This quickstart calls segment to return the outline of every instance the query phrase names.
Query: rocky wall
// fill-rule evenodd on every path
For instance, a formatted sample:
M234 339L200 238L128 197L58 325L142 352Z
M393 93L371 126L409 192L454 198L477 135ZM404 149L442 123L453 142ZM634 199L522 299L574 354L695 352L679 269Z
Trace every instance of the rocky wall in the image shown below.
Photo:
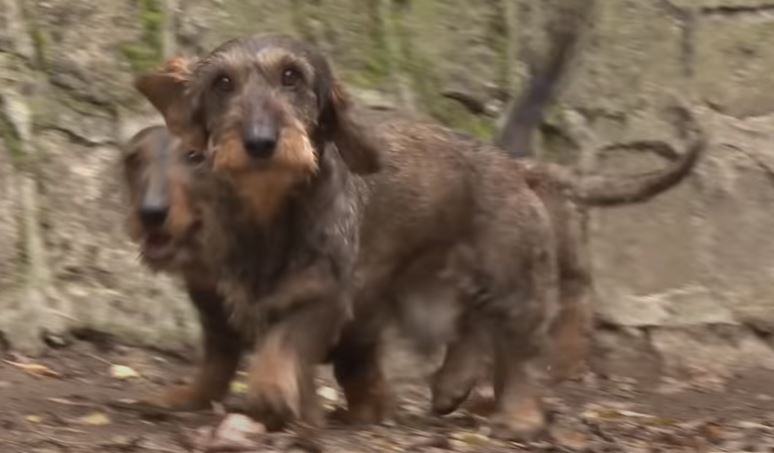
M527 69L520 59L526 49L542 49L544 20L562 0L166 0L0 0L0 314L0 330L6 343L33 352L46 342L60 342L64 332L108 331L126 340L174 350L192 344L198 332L187 303L173 281L144 271L124 233L117 145L142 126L159 120L131 88L131 77L174 55L203 53L226 39L252 32L281 31L315 41L333 60L338 74L361 102L410 109L489 140L510 97L520 89ZM774 366L774 241L768 240L774 228L774 155L769 147L774 135L774 46L774 2L759 0L598 0L591 28L558 102L543 127L541 157L592 170L625 174L664 166L662 159L609 145L635 139L664 139L682 146L673 107L678 103L692 108L711 141L708 153L684 184L647 204L592 211L589 226L599 323L599 356L609 367L648 357L656 370L703 372L708 369L725 373L741 366ZM443 93L462 92L481 101L487 114L475 116Z

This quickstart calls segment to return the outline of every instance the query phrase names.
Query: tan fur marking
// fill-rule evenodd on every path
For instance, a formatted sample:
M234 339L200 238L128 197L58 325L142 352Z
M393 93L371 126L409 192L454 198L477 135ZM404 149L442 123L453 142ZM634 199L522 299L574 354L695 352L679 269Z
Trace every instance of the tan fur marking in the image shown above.
M287 347L284 336L285 332L281 329L272 332L264 340L251 360L250 369L248 373L248 398L266 402L277 402L270 405L277 407L284 403L293 413L296 418L300 415L300 391L298 379L300 370L298 359L293 349Z
M318 168L318 163L316 154L307 134L305 132L303 126L300 121L294 118L289 126L284 127L281 132L279 141L277 154L274 159L275 163L280 167L294 172L305 177L316 172Z
M185 57L176 57L166 62L163 68L163 72L181 81L185 81L189 80L191 73L191 60Z
M300 125L282 128L277 153L264 168L253 164L242 145L241 138L234 132L229 133L214 149L214 170L230 178L242 198L250 206L249 210L254 219L262 223L272 220L287 199L288 194L297 184L316 172L318 163L312 145Z

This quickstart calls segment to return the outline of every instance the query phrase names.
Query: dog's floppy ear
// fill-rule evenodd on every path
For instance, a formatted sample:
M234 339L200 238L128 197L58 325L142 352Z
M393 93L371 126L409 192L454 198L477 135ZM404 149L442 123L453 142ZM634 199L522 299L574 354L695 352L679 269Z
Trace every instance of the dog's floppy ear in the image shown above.
M174 134L179 134L192 124L194 106L186 98L186 91L191 75L192 61L184 57L177 57L167 62L160 70L138 76L134 81L134 86L163 116L169 130Z
M330 138L336 145L340 154L350 171L357 174L371 174L380 170L380 153L379 144L375 136L367 131L363 126L356 124L351 115L349 98L338 83L333 81L329 96L327 121L331 123L327 125L330 134Z

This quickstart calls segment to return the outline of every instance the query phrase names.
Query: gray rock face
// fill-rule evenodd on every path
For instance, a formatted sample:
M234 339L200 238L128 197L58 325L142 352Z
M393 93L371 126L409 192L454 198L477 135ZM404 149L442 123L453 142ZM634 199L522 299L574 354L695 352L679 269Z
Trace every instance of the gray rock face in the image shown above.
M498 120L474 116L440 93L450 90L466 92L490 106L502 106L523 84L525 67L519 58L525 49L544 49L543 21L559 2L457 0L399 1L324 0L319 2L254 0L236 2L209 0L172 1L0 0L0 311L0 331L14 347L35 352L45 334L85 327L109 331L127 340L176 350L192 343L198 333L190 308L173 281L144 271L124 233L121 189L117 172L118 144L141 127L160 120L131 89L131 77L173 55L202 53L224 40L247 33L282 31L314 41L332 57L337 73L363 102L415 110L489 140ZM603 335L605 356L615 361L615 336L640 331L637 348L659 356L667 371L693 369L719 353L737 357L723 369L773 363L774 355L767 339L774 330L774 221L773 87L774 53L769 44L774 24L774 2L743 0L598 0L593 26L560 99L547 120L569 141L548 132L541 137L542 157L606 172L639 172L664 165L659 159L622 150L600 154L600 147L634 139L663 139L681 145L670 109L677 101L692 108L710 136L711 150L685 184L644 205L593 211L589 225L596 282L598 315L608 328Z

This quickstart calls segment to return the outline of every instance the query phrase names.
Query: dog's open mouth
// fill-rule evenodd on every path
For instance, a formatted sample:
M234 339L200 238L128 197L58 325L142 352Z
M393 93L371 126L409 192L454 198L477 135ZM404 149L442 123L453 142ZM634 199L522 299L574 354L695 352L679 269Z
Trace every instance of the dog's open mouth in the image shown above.
M160 232L151 233L144 237L142 248L143 254L145 258L151 261L163 261L170 258L174 254L176 247L172 236L168 234Z

